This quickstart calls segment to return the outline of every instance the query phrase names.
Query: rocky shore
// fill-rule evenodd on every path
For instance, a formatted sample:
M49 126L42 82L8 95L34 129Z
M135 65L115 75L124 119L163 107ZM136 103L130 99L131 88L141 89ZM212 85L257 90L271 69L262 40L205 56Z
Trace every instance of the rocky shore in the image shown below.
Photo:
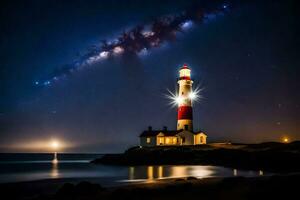
M262 170L272 172L300 172L300 141L288 143L289 144L272 142L257 144L237 144L217 145L213 144L209 145L189 146L148 147L134 147L127 150L122 154L107 154L100 158L93 161L92 162L96 164L119 165L127 165L131 166L138 165L212 165L241 169Z
M57 200L62 199L66 200L70 199L87 200L105 199L109 200L120 199L129 199L133 200L146 199L164 200L201 199L205 200L218 199L290 199L295 199L298 194L298 189L299 175L291 175L289 176L279 176L265 177L245 178L241 177L225 178L215 178L199 179L192 177L154 181L153 183L139 184L109 188L103 188L101 185L88 182L82 182L78 184L65 183L54 195L43 195L39 196L34 200Z

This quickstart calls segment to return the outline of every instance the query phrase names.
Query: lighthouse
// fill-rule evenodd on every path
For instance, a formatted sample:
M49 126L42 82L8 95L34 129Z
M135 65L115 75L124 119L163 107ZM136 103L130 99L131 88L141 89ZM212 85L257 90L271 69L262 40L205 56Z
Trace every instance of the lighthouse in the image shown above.
M203 131L199 130L194 131L193 126L193 110L192 108L193 104L193 100L195 100L199 97L197 89L193 92L193 81L191 78L191 69L185 64L179 69L179 77L177 78L178 88L178 93L175 94L171 93L172 105L177 104L177 127L170 130L165 126L161 129L154 129L150 126L140 134L140 146L143 147L168 146L193 145L201 145L207 143L207 135ZM200 126L199 125L194 127Z
M177 100L178 105L177 124L177 130L186 130L193 131L193 112L192 105L193 93L192 88L193 82L191 78L191 69L185 64L180 68L179 73L178 84L179 90Z

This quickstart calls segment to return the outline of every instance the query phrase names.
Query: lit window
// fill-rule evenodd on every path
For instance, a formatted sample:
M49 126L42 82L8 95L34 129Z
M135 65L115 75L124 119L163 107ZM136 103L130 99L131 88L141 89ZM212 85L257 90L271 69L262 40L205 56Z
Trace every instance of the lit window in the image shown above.
M150 143L151 142L151 138L148 137L146 140L147 143Z
M162 145L163 141L163 139L161 138L159 138L159 144Z
M176 144L177 142L177 138L173 138L173 144Z
M179 73L180 73L180 77L190 77L191 75L191 70L189 69L181 69Z
M200 142L201 144L204 143L203 136L200 136Z
M166 144L169 144L170 143L170 139L168 138L166 138Z

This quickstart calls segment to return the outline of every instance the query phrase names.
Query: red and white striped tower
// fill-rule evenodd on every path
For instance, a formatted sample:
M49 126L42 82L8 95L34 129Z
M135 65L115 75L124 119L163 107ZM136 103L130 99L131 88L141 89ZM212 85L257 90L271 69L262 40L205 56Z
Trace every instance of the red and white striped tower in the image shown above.
M179 88L178 99L177 104L178 102L178 111L177 126L177 130L181 130L182 129L186 130L193 131L193 117L192 102L192 98L191 100L190 95L192 92L192 86L193 82L191 79L191 71L189 67L185 64L180 68L179 73L179 77L178 82Z

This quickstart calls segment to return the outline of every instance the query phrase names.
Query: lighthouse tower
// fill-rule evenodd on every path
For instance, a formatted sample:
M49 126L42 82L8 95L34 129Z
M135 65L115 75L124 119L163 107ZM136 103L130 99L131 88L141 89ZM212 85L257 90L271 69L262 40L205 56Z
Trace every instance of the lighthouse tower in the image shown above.
M192 100L191 96L192 92L192 86L193 82L191 79L191 71L189 67L185 64L180 68L179 72L179 76L178 83L179 87L178 100L178 109L177 126L177 130L188 130L192 132L193 132L193 119Z
M193 113L192 106L193 100L195 100L199 97L197 89L194 92L192 88L193 82L191 78L191 69L185 64L180 68L179 73L178 83L179 89L176 95L171 94L172 104L175 103L178 105L177 130L168 130L166 126L162 129L157 130L153 130L151 126L140 134L140 146L143 147L145 146L150 147L158 146L193 145L199 145L207 143L207 136L204 132L199 130L194 132L193 127Z

